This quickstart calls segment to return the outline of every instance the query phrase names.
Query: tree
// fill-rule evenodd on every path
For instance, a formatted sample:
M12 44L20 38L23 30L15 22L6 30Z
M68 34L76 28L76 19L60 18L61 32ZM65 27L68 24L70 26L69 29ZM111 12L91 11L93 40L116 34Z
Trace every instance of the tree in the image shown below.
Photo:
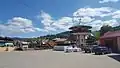
M104 35L104 33L105 33L112 30L112 26L107 25L103 25L100 30L100 36Z
M115 26L117 27L113 27L113 31L115 31L120 30L120 26Z
M100 32L98 31L96 31L94 37L95 35L96 40L99 40L100 36Z

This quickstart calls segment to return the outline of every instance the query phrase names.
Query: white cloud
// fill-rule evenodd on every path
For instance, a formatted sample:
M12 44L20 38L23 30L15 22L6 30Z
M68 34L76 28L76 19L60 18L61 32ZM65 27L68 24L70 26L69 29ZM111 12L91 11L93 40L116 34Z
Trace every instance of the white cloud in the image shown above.
M41 23L45 24L43 25L46 26L50 26L54 21L53 22L52 18L48 13L41 11L41 13L42 14L38 15L41 19Z
M86 16L84 17L80 17L82 18L76 17L74 17L73 20L75 23L79 22L77 23L81 22L84 23L82 24L88 23L94 20L95 20L95 18L91 18L91 17Z
M88 7L86 8L81 8L79 9L75 12L73 14L75 22L76 23L78 23L80 18L81 18L81 22L83 22L80 24L84 25L88 25L93 27L92 30L99 30L101 26L107 24L108 25L109 24L111 26L115 26L119 25L119 24L116 19L111 19L113 18L109 19L111 20L107 19L104 21L96 19L96 17L100 17L98 18L101 19L110 16L108 17L119 18L120 12L117 10L113 8L107 7L94 8L90 8Z
M43 28L38 28L33 26L33 24L32 20L27 19L25 18L19 17L15 17L9 20L8 21L6 24L0 24L0 32L1 30L3 34L8 34L6 35L12 34L33 32L39 31L43 32L54 33L66 31L70 30L68 28L75 25L79 23L79 19L81 18L81 24L84 25L92 26L93 27L92 30L99 30L102 25L118 26L119 24L117 20L120 19L120 11L119 9L115 9L110 7L104 7L96 8L84 7L86 8L81 8L76 11L73 13L73 17L62 17L58 19L54 19L51 15L43 11L41 11L41 14L36 17L39 18L43 26ZM103 21L102 19L107 19Z
M73 25L72 18L68 17L62 17L62 18L56 21L55 23L56 25L55 24L56 28L64 30L68 30L69 27Z
M84 25L88 25L92 26L92 30L95 31L96 30L100 30L100 29L103 25L107 25L115 27L116 26L120 25L117 21L116 19L112 19L110 20L106 20L104 21L100 20L96 20L92 22L91 22Z
M95 20L95 18L87 17L83 17L82 19L81 17L81 22L89 23L90 22L94 20Z
M110 13L114 10L112 8L108 7L102 7L100 8L81 8L79 9L75 12L73 14L74 17L87 17L85 16L90 17L104 17L110 15Z
M37 16L40 17L41 21L41 23L42 23L44 27L43 30L47 32L52 31L56 31L55 27L52 27L52 25L54 22L52 19L52 18L48 13L41 11L41 14Z
M118 2L120 0L102 0L100 1L99 2L99 3L103 3L112 2Z
M31 20L25 18L19 17L15 17L9 20L8 21L8 22L4 24L0 24L0 31L4 34L8 35L12 34L16 34L19 33L17 34L23 33L34 32L39 31L43 31L39 28L34 27Z
M51 31L58 31L55 29L56 28L51 26L47 27L47 26L43 28L48 32Z
M93 27L92 30L99 30L102 25L109 25L114 27L115 26L119 26L120 25L118 21L116 20L119 19L120 19L120 10L118 9L116 9L108 7L93 8L87 8L89 7L85 8L81 8L79 9L75 12L73 14L75 21L75 23L78 23L80 21L77 19L81 18L82 20L85 16L86 17L88 18L84 20L89 22L85 23L83 23L85 22L81 20L82 23L80 24L85 25L89 25ZM107 19L104 21L102 21L102 19Z
M20 28L28 27L32 27L32 21L31 20L19 17L14 17L13 19L9 20L7 24L10 26L16 26Z
M82 8L72 14L75 16L73 20L73 18L69 17L63 17L57 20L56 20L49 15L48 13L42 12L41 13L41 17L40 15L41 19L41 22L44 26L44 30L48 32L52 32L50 31L55 32L65 31L70 30L68 28L74 25L75 23L76 25L79 21L79 17L75 17L78 16L82 16L81 20L82 24L89 25L93 26L93 30L103 25L103 24L100 23L103 21L99 20L95 20L95 18L93 17L89 17L92 16L101 16L103 14L105 16L104 12L105 13L109 13L113 10L111 8L107 7L104 7L100 8L84 8L86 13L82 12L84 13L79 13L81 12L83 8ZM89 13L86 12L91 12ZM76 14L81 14L79 15ZM74 19L74 23L73 22ZM97 12L98 11L100 12Z
M103 25L102 20L96 20L89 23L84 24L87 25L92 26L92 29L90 30L96 31L94 30L99 30L102 25Z
M34 30L42 32L44 32L44 30L36 27L35 29L34 27Z
M72 18L70 17L63 17L57 20L55 20L47 13L42 11L40 16L39 16L41 19L41 23L43 24L44 28L43 27L44 31L51 32L55 32L64 31L68 30L69 27L72 26Z
M120 18L120 10L118 10L112 13L112 18L117 19L115 18Z
M114 27L120 25L117 21L116 19L112 19L112 20L103 21L103 25L109 25Z
M41 18L41 22L44 26L44 29L42 30L49 32L55 32L66 31L70 30L68 28L72 26L77 25L79 22L80 17L81 19L81 24L84 25L92 26L93 27L92 30L99 30L101 26L106 25L114 26L118 26L119 24L117 20L115 19L120 17L115 15L117 15L120 14L120 10L114 9L115 8L106 7L102 7L100 8L81 8L74 12L73 14L73 18L71 17L61 17L61 18L56 20L50 15L49 14L42 11L40 16ZM102 18L104 19L106 17L112 17L111 19L107 19L103 21L102 22ZM99 17L97 20L96 17Z

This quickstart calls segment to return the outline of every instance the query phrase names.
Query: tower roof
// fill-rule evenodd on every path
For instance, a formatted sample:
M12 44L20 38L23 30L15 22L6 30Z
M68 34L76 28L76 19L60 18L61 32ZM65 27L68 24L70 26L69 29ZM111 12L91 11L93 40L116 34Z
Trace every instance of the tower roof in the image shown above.
M90 29L93 27L89 26L81 25L77 25L72 27L71 27L68 29L74 30L75 29L79 29L83 28Z

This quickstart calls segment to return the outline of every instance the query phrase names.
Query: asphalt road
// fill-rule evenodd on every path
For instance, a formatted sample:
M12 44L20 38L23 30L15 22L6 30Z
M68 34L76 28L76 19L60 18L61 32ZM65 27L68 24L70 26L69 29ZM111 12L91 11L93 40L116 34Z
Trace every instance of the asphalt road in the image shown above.
M44 51L33 51L17 52L1 52L0 55L0 68L120 68L120 62L112 58L107 56L108 55L100 55L102 56L88 54L78 53L71 53L55 52L47 50L42 50Z

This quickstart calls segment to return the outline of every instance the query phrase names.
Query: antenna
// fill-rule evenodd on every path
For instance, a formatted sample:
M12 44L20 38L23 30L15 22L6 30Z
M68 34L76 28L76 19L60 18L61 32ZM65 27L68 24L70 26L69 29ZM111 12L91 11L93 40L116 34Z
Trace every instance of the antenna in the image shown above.
M81 17L79 20L79 26L81 23Z
M77 17L78 21L79 26L82 22L81 23L82 18L81 20L82 16L73 16L73 20L72 18L73 23L75 23L74 20L75 17L76 19Z

